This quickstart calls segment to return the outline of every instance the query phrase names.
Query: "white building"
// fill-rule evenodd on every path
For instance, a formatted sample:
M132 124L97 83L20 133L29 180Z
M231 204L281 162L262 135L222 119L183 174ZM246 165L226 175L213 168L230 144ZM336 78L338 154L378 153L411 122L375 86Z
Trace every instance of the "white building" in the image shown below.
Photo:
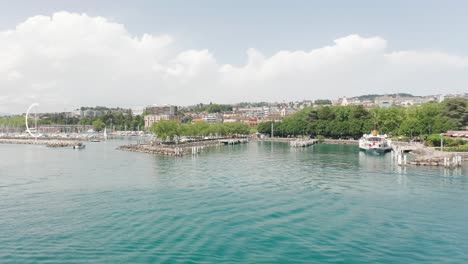
M166 115L162 114L164 115L146 115L144 118L145 124L145 128L150 128L153 124L163 120L178 120L177 116L171 115Z
M202 117L203 120L207 123L212 123L210 124L217 123L223 123L223 118L221 114L217 114L213 113L214 114L208 114Z

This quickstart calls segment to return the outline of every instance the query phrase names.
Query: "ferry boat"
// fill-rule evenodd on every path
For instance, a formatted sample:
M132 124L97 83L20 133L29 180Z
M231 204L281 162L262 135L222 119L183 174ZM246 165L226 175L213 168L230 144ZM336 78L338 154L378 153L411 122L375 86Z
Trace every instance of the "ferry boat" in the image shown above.
M362 138L359 141L359 146L360 150L368 151L372 151L380 153L384 153L388 151L391 151L391 141L387 139L387 135L379 135L377 130L374 129L371 134L364 134Z

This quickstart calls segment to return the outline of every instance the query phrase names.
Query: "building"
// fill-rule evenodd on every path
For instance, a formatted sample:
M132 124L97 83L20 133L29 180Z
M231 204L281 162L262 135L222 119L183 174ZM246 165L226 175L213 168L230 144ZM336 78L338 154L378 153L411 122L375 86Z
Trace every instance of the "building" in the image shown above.
M212 113L213 114L208 114L202 117L202 120L206 122L207 123L212 124L219 123L223 123L223 116L222 114Z
M169 105L157 106L153 105L155 106L150 106L146 107L145 112L150 115L172 115L177 116L178 114L178 107L173 105Z
M98 117L102 115L102 112L100 111L89 109L84 110L80 111L80 117L91 118L93 118Z
M145 111L147 114L144 118L145 124L145 128L149 128L155 123L164 120L179 120L178 113L178 108L177 106L169 105L166 105L162 106L150 106L145 109Z
M139 115L139 116L143 115L144 111L144 109L142 108L133 108L131 109L132 113L132 116L136 116Z
M144 118L145 124L145 128L149 128L155 123L165 120L178 120L178 117L173 115L146 115Z

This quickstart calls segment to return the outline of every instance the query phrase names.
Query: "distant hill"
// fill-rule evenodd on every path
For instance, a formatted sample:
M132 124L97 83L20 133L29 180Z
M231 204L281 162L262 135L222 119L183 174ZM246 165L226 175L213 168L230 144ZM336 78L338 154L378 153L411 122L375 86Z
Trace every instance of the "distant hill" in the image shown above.
M398 96L399 97L418 97L420 96L415 96L411 94L405 93L397 93L393 94L373 94L363 95L353 98L356 98L360 100L373 100L378 97L387 96L389 96L395 98Z

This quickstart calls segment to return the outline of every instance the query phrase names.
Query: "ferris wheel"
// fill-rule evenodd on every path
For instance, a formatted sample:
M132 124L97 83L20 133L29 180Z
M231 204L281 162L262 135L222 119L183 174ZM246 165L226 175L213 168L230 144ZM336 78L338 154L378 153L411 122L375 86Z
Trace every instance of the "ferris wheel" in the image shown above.
M36 103L32 103L27 110L25 118L25 122L27 131L30 136L36 138L38 137L37 122L37 106L40 104ZM28 119L29 113L34 107L36 111L35 110L35 114L34 112L35 128L35 135L31 132L28 123Z

